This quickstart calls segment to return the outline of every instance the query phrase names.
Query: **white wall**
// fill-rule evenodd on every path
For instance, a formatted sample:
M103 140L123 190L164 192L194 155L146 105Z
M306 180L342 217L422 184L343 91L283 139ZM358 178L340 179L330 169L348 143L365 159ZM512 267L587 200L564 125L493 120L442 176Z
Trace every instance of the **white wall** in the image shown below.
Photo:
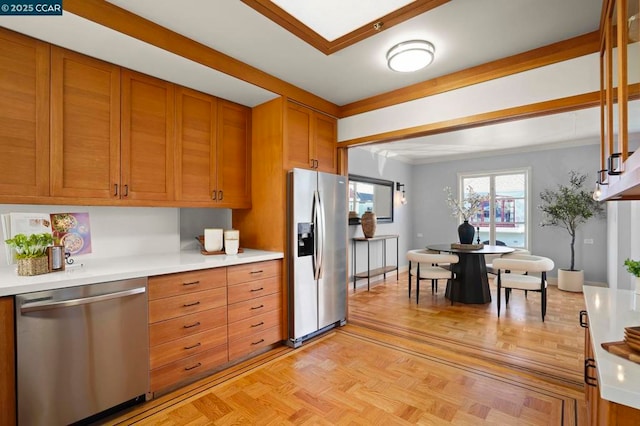
M634 277L628 273L624 264L625 259L629 258L637 260L640 260L640 201L616 201L607 203L608 211L607 225L608 227L608 273L607 277L611 288L626 289L635 289Z
M92 253L73 257L80 262L84 259L105 258L134 255L173 252L188 248L197 248L198 244L195 238L206 227L214 227L231 228L231 211L227 209L184 209L172 208L65 206L39 205L0 205L0 214L12 212L31 212L42 213L85 212L89 213L91 234ZM5 260L5 245L0 243L0 267L7 267Z

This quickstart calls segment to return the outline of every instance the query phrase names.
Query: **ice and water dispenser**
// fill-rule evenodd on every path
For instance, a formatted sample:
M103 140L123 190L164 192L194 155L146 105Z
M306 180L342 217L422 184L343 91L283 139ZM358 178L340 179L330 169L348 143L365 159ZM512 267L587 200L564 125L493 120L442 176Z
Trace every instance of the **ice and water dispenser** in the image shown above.
M313 223L298 223L297 226L298 253L298 257L312 256L314 252L314 242Z

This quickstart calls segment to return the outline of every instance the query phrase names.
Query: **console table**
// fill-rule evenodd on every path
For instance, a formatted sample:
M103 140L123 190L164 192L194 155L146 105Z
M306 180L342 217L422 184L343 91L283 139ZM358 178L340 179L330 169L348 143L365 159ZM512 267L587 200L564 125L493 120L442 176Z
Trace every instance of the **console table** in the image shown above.
M367 279L367 290L370 291L370 278L376 276L383 275L385 279L388 272L396 271L396 280L398 280L399 274L398 268L399 262L398 243L399 239L399 235L379 235L371 238L363 237L354 237L353 239L353 288L356 289L356 283L357 279ZM356 274L357 266L357 242L367 242L367 270ZM371 259L370 248L372 243L381 242L382 246L382 266L371 270ZM387 241L395 239L396 257L396 265L386 265L386 259Z

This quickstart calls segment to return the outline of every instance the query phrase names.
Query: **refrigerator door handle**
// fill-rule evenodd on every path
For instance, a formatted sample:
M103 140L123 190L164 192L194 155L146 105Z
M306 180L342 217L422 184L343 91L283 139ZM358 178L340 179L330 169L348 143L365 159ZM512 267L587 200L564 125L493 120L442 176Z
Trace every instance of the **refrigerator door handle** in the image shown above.
M317 279L322 278L324 268L323 261L324 250L326 235L325 216L325 212L322 199L318 191L318 205L319 231L319 245L317 259L318 257L318 268Z
M319 194L317 190L313 192L313 199L312 218L313 222L314 242L313 264L314 276L314 280L319 280L320 270L319 247L320 232L319 231L320 224L319 221L319 213L320 203Z

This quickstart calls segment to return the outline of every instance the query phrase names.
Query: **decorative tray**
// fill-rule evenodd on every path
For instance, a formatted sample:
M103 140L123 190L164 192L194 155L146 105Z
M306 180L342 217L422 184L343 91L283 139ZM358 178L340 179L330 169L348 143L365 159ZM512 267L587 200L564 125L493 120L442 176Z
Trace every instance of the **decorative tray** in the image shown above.
M201 254L206 255L222 255L226 254L225 250L213 251L206 251L204 248L204 236L202 235L195 238L200 242L201 246ZM243 248L238 248L238 253L242 253L244 252Z
M481 244L467 244L455 243L451 243L451 247L452 249L473 250L478 250L483 248L485 244L479 243Z
M629 360L636 363L640 363L640 354L629 346L626 341L620 341L616 342L601 343L601 346L607 351L612 354L620 356Z

